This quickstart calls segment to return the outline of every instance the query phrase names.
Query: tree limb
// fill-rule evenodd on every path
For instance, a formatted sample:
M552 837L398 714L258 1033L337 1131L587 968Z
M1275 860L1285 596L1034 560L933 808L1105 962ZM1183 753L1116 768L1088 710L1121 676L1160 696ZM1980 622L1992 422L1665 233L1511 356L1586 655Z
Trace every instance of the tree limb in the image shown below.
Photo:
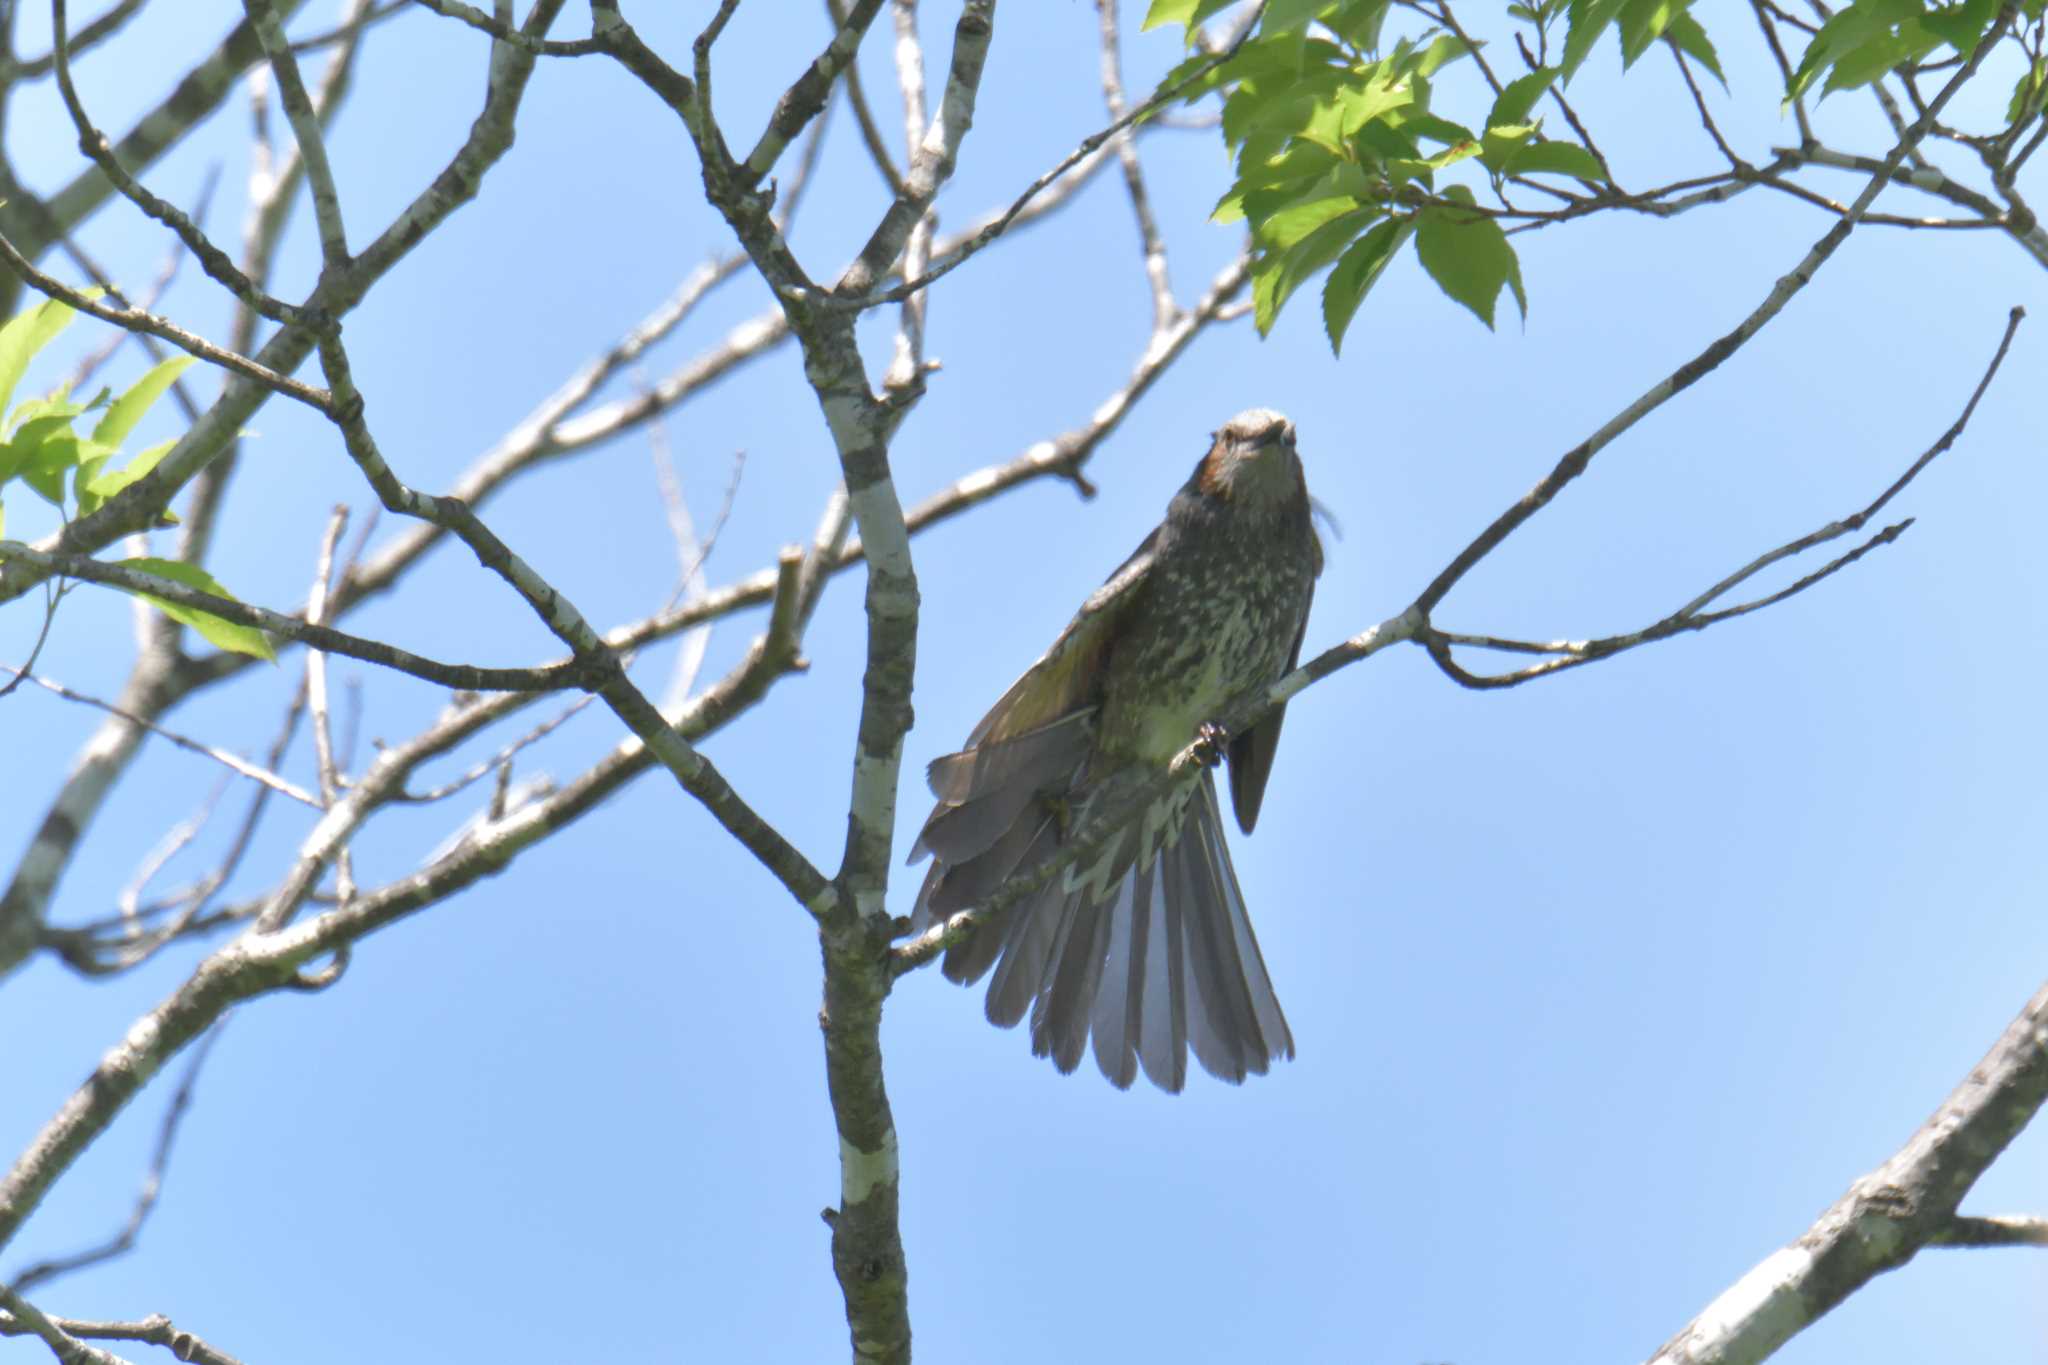
M1970 1188L2048 1099L2048 985L2036 993L1989 1052L1904 1147L1882 1165L1862 1177L1802 1235L1751 1269L1651 1357L1651 1365L1745 1365L1762 1360L1879 1274L1903 1265L1926 1245L1952 1245L1969 1232L1981 1232L1990 1220L1958 1220L1956 1208Z

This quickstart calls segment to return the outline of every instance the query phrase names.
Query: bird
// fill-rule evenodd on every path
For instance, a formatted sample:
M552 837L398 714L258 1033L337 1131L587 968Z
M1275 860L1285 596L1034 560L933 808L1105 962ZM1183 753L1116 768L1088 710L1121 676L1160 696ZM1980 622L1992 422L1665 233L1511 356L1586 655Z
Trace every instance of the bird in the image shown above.
M1281 705L1235 735L1221 730L1216 718L1296 668L1322 556L1292 421L1270 408L1251 408L1225 422L1156 527L970 732L961 750L932 761L927 778L936 802L908 857L933 859L914 904L909 930L921 933L1038 870L1112 811L1133 810L1119 828L945 951L942 974L969 985L993 969L984 1010L991 1023L1009 1029L1030 1013L1033 1052L1070 1074L1090 1044L1101 1073L1124 1090L1140 1071L1169 1094L1184 1088L1189 1047L1204 1070L1234 1084L1294 1054L1294 1043L1253 932L1224 833L1213 769L1227 754L1233 815L1247 835L1257 821L1285 716ZM1194 742L1204 762L1197 780L1161 783L1175 756Z

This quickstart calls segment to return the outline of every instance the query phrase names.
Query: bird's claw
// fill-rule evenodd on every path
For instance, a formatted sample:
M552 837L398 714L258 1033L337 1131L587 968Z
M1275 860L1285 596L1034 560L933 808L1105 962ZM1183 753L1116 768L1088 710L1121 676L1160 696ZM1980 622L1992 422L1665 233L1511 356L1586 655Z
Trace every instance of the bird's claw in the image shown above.
M1204 768L1214 768L1221 764L1230 743L1230 734L1226 728L1216 722L1205 722L1198 727L1193 748L1193 760Z

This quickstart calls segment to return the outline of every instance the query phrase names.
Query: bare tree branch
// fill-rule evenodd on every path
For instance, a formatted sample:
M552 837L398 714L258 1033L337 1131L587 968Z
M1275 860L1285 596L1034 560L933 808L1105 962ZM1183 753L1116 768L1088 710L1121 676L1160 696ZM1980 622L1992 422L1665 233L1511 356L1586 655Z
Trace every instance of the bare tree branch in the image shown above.
M31 673L26 669L0 663L0 668L59 697L100 710L126 723L156 735L177 747L210 759L237 774L289 798L317 809L321 804L319 799L276 773L225 750L173 731L121 706L75 690L59 682Z
M1715 369L1736 352L1781 311L1844 242L1910 149L1926 134L1936 115L1971 77L2011 18L2009 8L1966 64L1946 83L1929 108L1905 133L1843 217L1818 240L1791 272L1779 279L1764 301L1733 329L1653 387L1562 458L1547 476L1473 540L1424 590L1415 603L1425 616L1431 613L1460 578L1584 471L1595 455L1653 411Z
M859 61L847 62L844 72L846 92L865 146L881 178L892 194L902 192L902 176L887 148L866 96L860 73ZM836 28L845 26L846 18L843 0L826 0L827 13Z
M215 1024L193 1049L182 1077L160 1121L155 1146L132 1209L122 1228L107 1241L82 1251L36 1262L18 1271L9 1282L16 1293L24 1293L38 1285L85 1268L125 1255L135 1247L143 1228L157 1205L177 1134L190 1107L198 1078L226 1022L225 1016Z
M256 28L278 85L279 96L292 128L311 193L324 264L329 269L345 268L350 261L340 202L326 150L319 114L300 74L297 61L270 0L245 0L245 9Z
M1968 1216L1958 1214L1932 1236L1927 1245L1936 1247L1979 1248L2022 1246L2048 1247L2048 1218L2037 1216Z
M13 1289L0 1284L0 1305L11 1317L13 1325L43 1340L62 1365L128 1365L121 1357L86 1344L24 1299Z
M304 306L310 316L338 317L347 312L429 233L475 193L482 179L511 146L513 123L533 69L534 57L507 46L493 63L483 109L447 166L344 271L327 270ZM72 522L39 549L60 553L90 553L151 523L177 489L226 450L268 391L259 384L231 384L155 468L90 515ZM252 362L275 374L288 374L312 351L316 338L309 327L284 326L264 345ZM0 566L0 602L12 600L49 571L27 560ZM565 0L535 0L522 30L538 36L551 25Z
M169 94L143 114L109 150L110 157L123 167L146 168L220 106L237 77L262 56L254 30L245 20L233 28L207 57L186 72ZM33 210L24 202L13 230L30 260L82 222L117 192L115 184L97 163ZM288 17L303 5L304 0L284 0ZM50 61L54 69L57 54L53 51Z
M106 137L92 124L73 83L68 55L67 0L51 0L55 73L61 96L78 134L80 150L93 160L120 192L146 214L172 229L191 251L205 271L243 303L266 317L283 322L298 320L291 306L268 296L236 268L231 259L207 237L189 217L169 203L152 194L130 175Z
M881 6L882 0L855 0L827 47L780 97L770 121L743 164L740 184L751 186L767 175L783 152L810 120L824 110L834 83L842 71L853 65L862 38Z
M530 28L522 29L459 0L412 0L417 4L438 14L461 21L525 53L535 56L569 57L595 54L604 51L603 43L595 37L581 40L547 40L536 35Z
M1169 325L1176 308L1168 270L1164 245L1154 217L1131 129L1126 128L1109 139L1121 165L1138 232L1146 277L1152 292L1155 332ZM1100 35L1100 67L1105 106L1113 123L1123 120L1129 112L1122 81L1116 0L1097 0Z
M896 302L925 289L1000 237L1047 187L1091 157L1115 137L1173 101L1234 56L1253 31L1257 17L1263 13L1267 0L1259 0L1248 21L1228 45L1171 87L1164 88L1104 128L1086 138L1066 158L1032 182L1004 212L978 230L962 248L921 275L910 277L894 288L874 293L877 277L870 273L854 279L843 278L835 293L839 301L861 309Z
M1989 1052L1905 1146L1881 1166L1862 1177L1801 1236L1760 1263L1716 1299L1651 1358L1652 1365L1735 1365L1764 1359L1875 1276L1905 1264L1924 1246L1955 1243L1956 1237L1983 1232L1989 1220L1959 1220L1955 1210L1975 1182L2048 1099L2048 986L2041 988Z
M1912 524L1910 519L1885 528L1861 544L1779 590L1737 605L1710 611L1709 606L1771 566L1840 537L1861 532L1893 498L1959 438L2002 365L2025 311L2015 306L1988 366L1956 419L1891 485L1860 510L1760 555L1667 616L1638 630L1596 639L1540 643L1454 633L1428 626L1419 635L1440 669L1463 686L1482 689L1508 687L1610 656L1641 645L1718 624L1786 600L1850 565L1875 548L1892 542ZM1450 649L1457 644L1517 653L1552 655L1546 661L1503 674L1474 674L1457 664Z
M331 400L324 391L305 385L256 361L221 347L143 309L106 305L36 269L6 237L0 237L0 254L15 274L36 290L96 318L135 333L156 337L198 357L325 413Z
M75 59L118 33L142 7L146 0L117 0L109 8L81 27L69 40L68 54ZM54 48L50 53L16 62L11 73L16 79L34 79L50 73L56 64L58 52Z
M189 1333L175 1327L171 1321L160 1314L134 1322L118 1322L57 1317L43 1319L72 1338L135 1341L167 1349L179 1360L199 1365L242 1365L237 1359ZM35 1329L18 1318L0 1318L0 1336L32 1334Z
M550 691L588 685L594 677L590 663L576 659L536 668L494 669L438 662L399 648L318 625L285 614L220 597L156 575L83 556L44 553L19 542L0 540L0 566L17 560L53 572L167 600L249 626L447 686L472 690Z

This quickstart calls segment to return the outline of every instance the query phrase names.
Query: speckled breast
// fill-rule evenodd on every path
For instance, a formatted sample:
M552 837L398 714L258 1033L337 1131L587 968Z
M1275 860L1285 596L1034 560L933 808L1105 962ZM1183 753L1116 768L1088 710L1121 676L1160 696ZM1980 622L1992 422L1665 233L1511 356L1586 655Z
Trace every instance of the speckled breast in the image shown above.
M1120 635L1109 662L1098 748L1105 754L1164 763L1194 738L1197 728L1242 694L1277 679L1284 670L1313 582L1305 507L1298 532L1290 524L1295 518L1199 517L1176 525L1146 583L1146 598Z

